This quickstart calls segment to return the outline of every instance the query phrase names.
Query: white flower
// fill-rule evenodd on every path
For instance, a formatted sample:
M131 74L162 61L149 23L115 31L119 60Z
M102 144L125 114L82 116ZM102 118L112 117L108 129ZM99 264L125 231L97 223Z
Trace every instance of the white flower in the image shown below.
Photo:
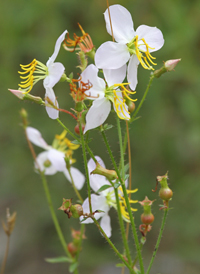
M35 166L37 170L37 165L38 164L41 171L44 171L45 176L46 175L53 175L58 171L63 172L67 179L71 182L71 179L68 171L66 167L65 157L66 157L64 149L58 150L59 147L54 148L46 143L41 134L38 130L32 127L27 127L26 130L27 136L30 141L34 144L44 149L45 151L41 153L37 156ZM70 171L75 185L78 190L82 188L85 181L85 178L83 174L77 169L73 167L70 167Z
M111 205L109 205L109 201L112 201L113 198L115 202L113 187L102 191L99 195L93 194L91 196L91 201L93 213L96 210L100 210L105 211L100 213L95 213L94 217L98 220L99 219L101 218L100 224L102 228L108 237L111 237L111 229L110 218L108 214L109 211L111 207ZM104 185L110 185L109 181L107 181L105 177L97 174L90 174L96 167L96 163L91 158L88 163L88 167L90 183L91 188L97 193L98 189ZM88 213L90 212L89 207L89 203L88 198L82 203L83 211L84 213ZM101 158L97 156L95 156L95 157L100 165L105 168L105 166ZM83 223L93 223L93 219L89 218L82 222ZM84 219L80 216L80 220Z
M127 72L127 78L129 83L132 90L135 90L137 83L137 69L139 62L146 69L153 69L151 64L156 65L151 59L156 59L149 53L159 50L163 46L164 42L162 33L159 29L155 27L151 27L144 25L139 26L135 32L131 15L127 9L120 5L113 5L109 7L110 11L113 33L116 42L111 42L111 41L103 43L97 50L95 56L95 63L98 68L107 69L119 69L125 64L129 61ZM110 24L109 14L107 9L104 16L106 23L106 27L109 34L112 35Z
M125 77L121 74L122 68L114 70L106 70L108 69L103 70L106 82L98 76L98 68L92 64L91 64L82 72L81 77L81 81L86 83L89 81L93 86L88 90L85 93L88 99L94 100L92 105L89 110L86 116L86 125L84 131L84 133L89 130L97 127L104 123L108 116L111 110L111 101L113 104L114 110L115 110L119 118L128 120L130 117L126 103L125 105L125 100L122 95L123 92L124 96L132 100L126 93L130 93L134 94L136 92L131 92L125 89L124 84L121 84ZM123 71L126 71L126 65L123 66ZM119 90L118 87L122 87L122 91Z
M97 209L98 210L104 211L99 213L95 213L94 216L97 220L101 218L100 223L100 225L108 237L111 237L111 222L108 213L111 207L117 208L116 203L114 191L113 187L110 187L105 190L100 192L98 195L94 194L91 194L91 200L92 210L94 213ZM110 182L103 176L96 174L91 174L91 173L96 167L96 165L93 159L90 159L88 163L88 168L90 184L91 188L96 192L103 186L106 185L110 185ZM118 191L120 199L120 206L121 210L124 220L129 221L128 213L126 211L126 205L120 186L118 190ZM84 215L86 213L90 213L89 207L89 203L88 198L83 202L82 206ZM85 218L81 215L80 220L83 223L93 223L93 220L90 218L88 218L84 221L82 221ZM105 164L99 156L95 156L96 159L100 165L104 168L105 168ZM133 193L137 191L137 189L133 190L130 190L132 191L127 190L127 193ZM136 203L137 201L130 200L130 203ZM132 212L137 210L132 208Z
M65 69L63 65L59 62L54 62L57 56L60 49L61 44L65 38L67 31L66 29L59 37L56 42L54 52L45 65L39 61L38 62L35 58L31 63L27 65L20 65L23 71L18 73L22 75L20 77L23 81L19 85L20 89L25 93L30 92L32 88L38 81L43 79L43 84L46 91L45 96L45 101L47 105L46 109L49 117L53 119L57 119L59 115L58 107L58 103L55 96L53 89L55 85L60 79L63 74Z

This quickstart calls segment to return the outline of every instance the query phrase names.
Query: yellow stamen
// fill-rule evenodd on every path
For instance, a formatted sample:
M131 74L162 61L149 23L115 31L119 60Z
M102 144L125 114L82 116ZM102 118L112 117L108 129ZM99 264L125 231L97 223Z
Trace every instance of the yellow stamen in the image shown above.
M122 119L131 119L125 114L124 109L125 109L128 114L129 114L128 110L126 110L125 99L123 97L119 97L116 92L116 90L113 90L114 96L114 103L116 110L116 112L119 118ZM123 118L121 114L123 114L124 117Z
M155 49L151 47L146 43L146 42L144 38L141 39L146 47L146 51L143 52L146 56L143 56L142 51L139 48L140 45L141 47L141 44L138 44L138 34L135 38L135 42L134 43L135 47L135 51L139 61L140 61L141 64L145 69L154 70L152 66L148 63L147 58L151 64L155 65L157 64L153 62L152 59L157 59L151 55L149 51L149 49Z
M20 73L20 78L24 80L19 84L20 89L22 90L24 94L26 94L31 91L31 90L36 83L40 80L45 78L47 74L47 67L43 64L35 59L31 62L32 63L25 65L21 65L20 63L20 66L23 71L18 71L19 75ZM28 74L25 76L23 75Z
M120 202L120 206L122 215L125 219L126 221L130 221L130 218L128 212L126 211L127 207L127 205L125 199L122 195L122 194L119 193ZM126 190L127 192L127 194L132 193L134 193L138 191L138 189L133 189L135 190ZM131 204L139 202L137 200L133 200L129 199L129 203ZM135 212L136 211L138 210L136 209L131 207L131 211ZM119 189L122 193L122 188L120 185Z

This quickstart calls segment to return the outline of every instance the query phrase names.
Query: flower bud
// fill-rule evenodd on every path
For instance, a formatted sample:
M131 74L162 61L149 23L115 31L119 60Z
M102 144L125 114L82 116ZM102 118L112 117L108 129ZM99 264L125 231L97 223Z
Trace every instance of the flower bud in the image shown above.
M4 230L8 237L9 236L10 236L14 228L16 220L16 212L14 212L11 216L10 213L9 208L7 208L7 212L6 221L7 219L6 225L4 221L2 221L2 225Z
M181 59L171 59L173 60L169 60L164 63L164 65L167 70L167 71L171 71L174 70L174 69L178 63L179 61L180 63Z
M141 216L141 220L143 224L147 225L151 224L154 220L154 216L151 212L151 205L152 205L154 201L150 201L147 196L146 196L144 200L140 202L139 203L143 206L144 212Z
M76 134L80 135L80 132L79 125L77 124L74 129L74 130ZM82 131L84 131L85 125L82 124L81 127L82 125Z
M73 242L69 242L71 243L67 244L67 248L70 253L72 256L73 257L77 254L78 250L78 248Z
M160 182L161 186L161 188L159 192L159 197L164 201L168 201L172 198L173 194L172 190L168 187L167 181L168 177L168 173L167 173L163 176L157 176L157 181Z
M129 100L127 100L128 104L127 103L128 107L128 110L131 114L135 109L135 103Z
M164 63L164 66L159 69L155 71L154 71L153 75L157 78L161 77L160 76L166 72L168 72L174 70L175 67L181 59L171 59L173 60L169 60Z
M11 92L21 100L26 100L33 101L33 102L38 104L41 105L45 105L45 103L42 99L41 97L30 95L32 94L22 92L21 90L17 90L9 89L10 93Z
M71 214L72 212L72 217L77 218L78 218L83 215L83 209L81 205L79 204L74 204L76 205L72 205L70 208Z
M62 210L68 215L68 218L72 217L77 218L78 218L83 215L83 209L81 205L79 204L72 205L72 199L67 199L63 198L63 202L61 207L57 209Z
M113 180L118 178L117 174L115 170L110 170L103 168L97 161L96 166L95 170L94 170L89 174L97 174L105 176L108 180Z

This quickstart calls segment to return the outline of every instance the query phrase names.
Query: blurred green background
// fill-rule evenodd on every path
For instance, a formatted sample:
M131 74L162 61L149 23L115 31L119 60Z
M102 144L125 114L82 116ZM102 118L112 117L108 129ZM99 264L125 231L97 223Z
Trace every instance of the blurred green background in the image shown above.
M195 274L200 273L200 169L200 113L199 109L200 101L200 1L196 0L139 0L109 0L110 4L122 4L132 13L135 29L142 24L156 26L162 30L165 40L164 48L155 53L158 68L162 66L162 62L171 59L182 58L174 72L167 73L154 81L147 98L139 114L141 118L132 124L130 131L132 154L133 187L138 187L137 200L143 200L146 194L151 199L157 199L153 206L155 221L144 249L145 266L148 263L156 241L163 212L158 210L159 198L151 190L155 185L156 175L163 175L169 170L170 186L174 192L173 200L170 205L173 209L169 213L160 248L151 273L174 274L186 273ZM0 79L2 96L0 106L1 117L0 122L0 219L5 219L6 207L10 208L11 212L17 211L17 223L11 239L10 251L6 270L6 274L67 273L67 264L51 265L45 262L43 258L63 255L49 212L40 178L34 171L32 159L24 135L19 115L20 108L25 108L29 114L30 125L41 131L45 140L51 144L55 134L63 131L57 122L49 119L44 108L29 102L20 101L6 89L17 88L19 81L19 64L27 64L35 58L45 63L52 54L56 39L67 28L71 38L74 32L80 35L77 21L89 33L96 48L111 38L106 32L103 13L106 9L106 0L31 0L8 0L0 2ZM86 239L83 244L83 250L80 257L80 273L121 273L118 269L111 267L118 261L94 225L86 225ZM55 209L61 205L63 198L75 197L70 184L60 172L55 175L47 177ZM101 156L108 168L112 166L98 131L91 133L92 140L91 146L95 154ZM75 68L78 64L76 56L61 49L57 60L64 64L67 74L73 71L75 76L79 71ZM67 85L60 83L54 89L62 108L69 109L73 106ZM60 211L56 211L67 241L71 242L70 228L79 229L78 220L70 220ZM140 66L138 73L137 97L139 102L148 82L149 73ZM119 160L119 147L116 126L107 133L115 158ZM121 249L121 238L115 212L111 209L113 235L111 239ZM0 226L0 263L2 261L6 244L6 238ZM84 173L81 148L73 154L77 161L76 166ZM75 125L71 117L61 113L60 118L72 131ZM32 94L44 97L44 89L41 82L34 87ZM137 204L138 212L135 217L138 226L140 222L141 207ZM113 115L109 115L108 123L114 123ZM86 186L80 193L86 198ZM42 150L36 148L37 154Z

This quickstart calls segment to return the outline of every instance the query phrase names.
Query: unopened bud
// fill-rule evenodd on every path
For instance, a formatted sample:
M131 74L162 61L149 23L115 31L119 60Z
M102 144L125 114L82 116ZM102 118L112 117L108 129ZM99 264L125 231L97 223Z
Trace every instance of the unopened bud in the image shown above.
M78 248L73 242L69 242L71 243L67 244L67 248L70 253L73 257L77 254L78 250Z
M128 102L127 106L128 104L128 110L131 114L135 109L135 103L129 100L126 102Z
M104 168L98 163L96 163L96 167L95 170L92 171L91 174L97 174L105 176L108 180L113 180L118 178L117 174L115 170L109 170Z
M173 60L169 60L164 63L164 66L159 69L155 71L154 71L153 75L157 78L158 78L163 74L166 72L168 72L174 70L175 67L178 63L179 61L180 63L181 59L171 59Z
M22 119L24 129L25 128L28 126L28 121L27 120L28 114L26 110L22 108L20 111L20 115Z
M80 132L79 125L77 124L74 129L75 133L79 135L80 135ZM84 131L85 127L86 126L82 124L81 127L82 125L82 133Z
M173 194L172 190L169 187L167 181L168 177L168 173L167 173L163 176L157 176L157 181L160 182L161 186L161 188L159 192L159 197L164 201L168 201L172 198Z
M151 224L154 220L154 216L151 212L151 205L152 205L154 201L149 200L147 196L146 196L144 200L140 202L139 203L143 206L144 212L141 216L141 220L143 224L147 225Z
M42 99L41 97L31 95L30 93L25 93L20 90L17 90L9 89L10 93L11 92L21 100L26 100L33 101L33 102L38 104L41 105L45 105L45 103Z
M10 236L14 228L16 220L16 212L14 212L11 216L9 210L10 209L7 209L7 213L6 220L7 221L6 225L4 221L2 221L2 225L4 230L8 237L9 236Z
M171 71L174 70L174 69L178 63L179 61L180 63L181 59L171 59L173 60L169 60L164 63L164 65L167 70L167 71Z
M72 205L70 208L71 214L72 212L72 217L77 218L78 218L83 215L83 209L81 205L79 204L74 204L76 205Z
M61 207L57 209L64 211L68 216L68 218L75 217L73 218L78 218L83 215L83 209L81 205L79 204L72 205L72 199L67 199L63 198L63 202Z

